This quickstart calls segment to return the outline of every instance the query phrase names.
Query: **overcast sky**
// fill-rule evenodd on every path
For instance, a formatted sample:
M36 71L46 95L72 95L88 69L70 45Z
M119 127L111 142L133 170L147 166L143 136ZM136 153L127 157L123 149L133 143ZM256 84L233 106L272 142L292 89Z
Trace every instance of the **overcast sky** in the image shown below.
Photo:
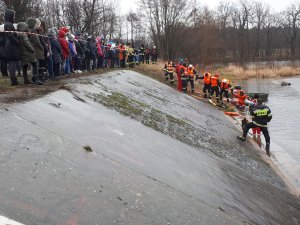
M272 9L276 10L274 11L279 11L287 7L291 4L297 2L299 2L300 0L259 0L260 2L264 2L270 5ZM132 8L134 9L136 6L136 0L118 0L119 2L119 8L120 8L122 13L126 13L127 12ZM200 4L204 5L205 4L210 8L214 8L217 6L220 1L221 0L210 0L206 1L202 0L196 0L201 3ZM239 2L236 0L226 0L229 2Z

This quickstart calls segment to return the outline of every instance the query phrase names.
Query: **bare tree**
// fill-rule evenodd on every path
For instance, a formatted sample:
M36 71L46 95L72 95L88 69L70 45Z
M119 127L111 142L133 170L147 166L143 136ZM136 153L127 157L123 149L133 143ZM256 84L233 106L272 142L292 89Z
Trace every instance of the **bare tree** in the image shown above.
M158 49L162 56L162 58L174 58L176 49L174 43L177 39L177 34L181 27L182 26L178 26L182 21L186 22L187 17L188 13L188 1L176 0L140 0L141 10L145 11L146 19L150 24L151 37L153 41L158 47Z
M248 0L240 0L238 7L235 9L235 13L233 15L237 17L238 18L234 18L234 21L237 22L238 29L237 36L238 34L239 46L239 52L240 64L242 64L249 59L250 51L249 25L252 15L253 11L253 2L249 2Z
M218 18L220 25L220 36L222 39L222 44L221 55L222 59L224 59L226 54L228 40L227 38L227 34L226 29L229 25L230 16L233 14L234 7L233 6L230 2L226 1L222 1L224 2L220 2L217 8Z
M12 9L15 11L16 11L16 16L15 21L18 22L25 21L27 18L32 17L38 17L42 16L42 12L43 12L41 5L39 3L41 2L38 0L0 0L5 4L7 8Z
M135 26L139 19L139 18L136 13L135 13L131 11L126 15L126 20L128 21L130 25L131 35L131 43L133 43L134 35Z
M268 5L265 5L260 2L255 2L254 5L254 25L256 28L256 35L255 52L255 56L258 57L259 55L259 51L261 48L260 37L261 31L264 25L265 25L266 19L268 17L270 9Z
M296 43L299 26L300 16L300 3L296 4L293 4L289 7L287 9L283 14L284 15L284 19L283 23L284 33L287 40L289 41L290 49L291 56L294 57L296 53Z

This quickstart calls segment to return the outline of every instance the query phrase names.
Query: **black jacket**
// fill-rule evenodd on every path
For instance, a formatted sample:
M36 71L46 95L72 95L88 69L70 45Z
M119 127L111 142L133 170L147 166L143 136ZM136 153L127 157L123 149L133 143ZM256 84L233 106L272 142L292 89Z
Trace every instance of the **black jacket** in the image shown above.
M10 32L6 32L8 33L5 33L6 42L5 43L5 49L6 57L8 61L16 61L21 60L21 55L22 55L20 43L18 38L17 33ZM5 17L4 30L7 31L16 31L14 25L13 25L15 13L13 10L9 10L8 8L5 13Z
M5 54L5 45L6 43L5 34L4 32L0 32L0 58L4 58L6 57Z
M50 37L50 43L51 47L52 55L53 64L58 64L62 62L62 56L61 58L62 52L62 50L60 45L56 37L52 37L51 39Z
M80 43L78 42L80 41L75 40L74 42L75 44L77 53L76 58L81 58L85 55L84 54L83 48L82 48Z
M271 121L272 117L271 111L268 106L262 105L258 105L249 111L251 112L250 113L253 117L253 123L259 126L263 127L267 127L267 123Z

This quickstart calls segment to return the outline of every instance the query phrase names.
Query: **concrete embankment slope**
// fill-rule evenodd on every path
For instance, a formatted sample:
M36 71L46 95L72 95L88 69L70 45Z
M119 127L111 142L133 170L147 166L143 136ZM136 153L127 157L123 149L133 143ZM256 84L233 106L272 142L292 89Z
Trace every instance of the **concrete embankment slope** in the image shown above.
M287 192L282 181L249 145L238 143L235 138L238 132L222 113L207 105L157 82L136 73L128 71L121 71L72 81L68 86L70 91L61 90L39 99L9 107L0 111L0 169L0 214L25 224L171 224L213 224L300 224L300 200ZM88 144L94 151L89 153L82 148Z

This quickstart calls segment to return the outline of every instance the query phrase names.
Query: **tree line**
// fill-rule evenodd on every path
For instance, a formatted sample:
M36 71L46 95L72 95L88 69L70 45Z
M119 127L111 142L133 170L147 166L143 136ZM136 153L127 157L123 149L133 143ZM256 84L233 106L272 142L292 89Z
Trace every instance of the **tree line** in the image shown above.
M71 30L96 35L102 35L107 39L126 42L133 42L138 45L142 43L156 45L162 59L186 58L191 62L200 62L204 64L233 62L242 65L246 62L253 61L280 60L291 60L300 59L300 39L299 35L300 17L300 3L292 4L279 12L272 11L268 5L260 1L252 0L240 0L234 3L222 0L214 10L200 4L195 0L138 0L139 8L135 11L130 11L124 15L120 14L121 10L116 2L107 0L12 0L0 0L1 21L6 7L16 10L16 22L23 21L30 17L42 18L48 27L54 27L69 26Z

